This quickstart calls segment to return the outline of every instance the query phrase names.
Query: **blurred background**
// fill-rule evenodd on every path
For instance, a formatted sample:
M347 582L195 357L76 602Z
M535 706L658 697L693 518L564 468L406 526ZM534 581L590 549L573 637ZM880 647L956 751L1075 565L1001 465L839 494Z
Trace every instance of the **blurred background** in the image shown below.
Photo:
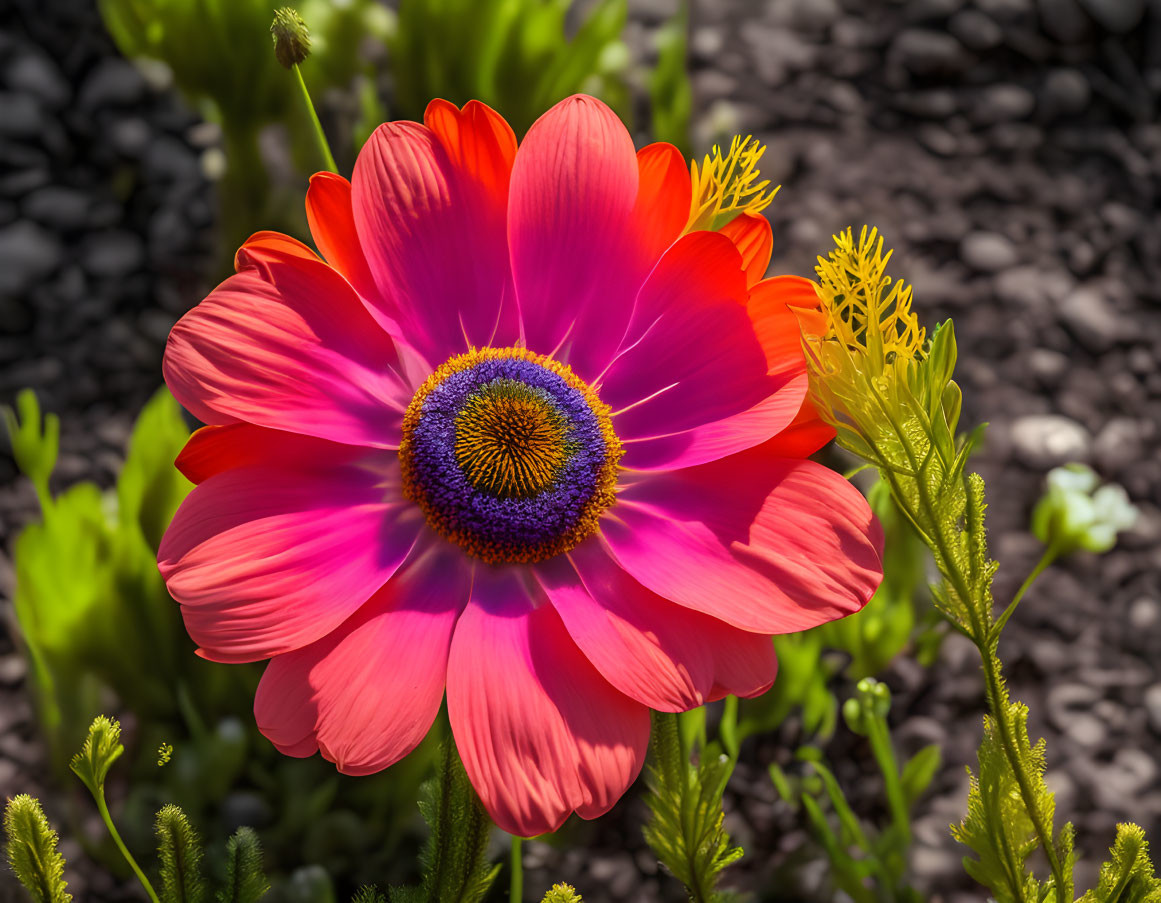
M967 424L991 423L975 465L987 479L1000 598L1010 595L1042 551L1027 526L1048 469L1077 460L1125 487L1141 516L1110 555L1073 557L1041 578L1004 637L1014 694L1031 704L1033 737L1046 736L1058 810L1076 817L1086 887L1118 821L1136 819L1155 837L1161 828L1161 2L1145 0L653 0L558 2L310 0L299 7L314 32L315 54L301 67L344 174L364 136L383 118L417 118L430 96L487 99L521 131L554 100L579 89L602 95L625 117L640 145L662 137L699 156L724 137L752 133L767 145L762 174L784 187L768 211L775 233L774 271L808 275L838 229L873 223L896 250L892 271L914 283L917 309L926 325L954 317ZM0 0L0 404L28 386L60 421L59 450L47 491L63 514L42 524L37 487L4 452L0 464L0 794L37 793L53 817L80 830L67 842L74 893L81 900L133 899L134 888L84 863L102 855L84 840L86 811L61 771L94 711L116 709L137 745L138 801L124 791L126 811L143 811L176 794L202 824L256 824L274 860L379 877L407 872L415 844L414 784L431 756L363 784L272 755L248 722L254 672L195 663L150 562L150 550L184 491L166 470L189 427L159 390L161 354L169 327L227 273L232 250L249 232L274 227L307 236L301 207L306 175L320 167L289 74L275 65L267 32L272 11L265 3L154 0ZM892 727L903 751L940 743L944 766L914 814L913 882L933 900L978 900L946 827L961 817L984 704L975 649L950 634L925 666L913 655L889 655L879 675L893 690ZM764 899L815 899L824 893L826 860L809 858L810 836L790 808L780 805L765 770L811 733L797 709L749 741L726 795L727 826L746 851L732 882ZM644 806L632 794L606 819L570 826L562 842L527 845L527 884L572 880L590 900L678 900L640 836ZM883 805L862 738L834 731L825 749L857 811L872 818ZM158 741L186 741L191 751L163 773L152 762ZM285 899L326 899L314 873L297 879ZM840 683L851 678L842 649L818 665ZM108 650L138 649L142 665L113 667Z

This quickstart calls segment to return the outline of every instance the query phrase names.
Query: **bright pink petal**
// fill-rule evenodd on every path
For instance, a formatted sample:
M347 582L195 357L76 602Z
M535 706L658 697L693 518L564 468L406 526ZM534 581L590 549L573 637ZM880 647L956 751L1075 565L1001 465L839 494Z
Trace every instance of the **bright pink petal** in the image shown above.
M478 565L471 601L455 627L448 667L447 703L456 744L473 785L495 823L509 832L527 837L556 830L574 810L583 818L595 818L612 807L640 771L648 744L649 710L618 692L606 682L570 639L555 609L541 598L535 604L520 569L497 570Z
M682 237L663 257L641 290L626 344L601 380L599 395L614 411L614 428L626 447L624 467L644 469L688 466L721 457L761 443L789 424L800 408L807 389L803 357L773 370L746 309L748 293L739 255L732 242L717 233L697 232Z
M267 233L256 236L238 252L238 270L176 324L170 334L163 364L164 378L178 401L200 420L214 425L241 421L349 444L392 448L398 445L402 415L412 391L394 370L398 355L389 337L375 325L347 281L297 242Z
M509 240L513 272L528 347L537 353L553 354L566 361L582 379L591 379L604 368L623 336L637 292L653 261L645 258L637 234L634 213L638 187L638 162L629 133L616 115L603 102L579 94L559 102L531 127L519 150L512 172L509 208Z
M443 697L449 647L455 622L469 595L471 568L455 548L440 540L421 557L405 566L378 593L328 636L302 649L273 658L264 673L255 698L255 715L259 729L277 748L289 755L308 756L319 750L345 774L362 775L382 770L410 752L424 738L438 711Z
M320 252L330 265L343 275L359 294L368 299L378 299L378 291L359 241L355 226L351 198L352 190L350 182L338 174L320 171L311 177L306 197L306 210L311 234ZM390 322L388 331L394 331L395 325Z
M417 509L401 497L397 458L379 453L356 465L322 460L315 471L282 469L275 465L223 471L197 486L180 506L160 545L158 564L170 592L181 605L186 628L205 658L226 662L254 661L301 648L333 631L387 581L410 551L423 522Z
M661 596L750 631L772 634L798 632L859 610L881 582L882 530L862 495L841 476L814 462L772 458L757 450L700 466L665 474L650 474L622 488L616 505L602 521L602 531L615 559L637 580Z
M447 137L445 116L438 117L441 134L414 122L394 122L381 125L364 146L356 162L352 181L354 218L363 250L383 300L374 312L385 321L397 321L402 334L434 367L471 346L510 345L517 339L517 319L506 245L506 199L494 180L502 177L502 162L482 169L455 162L486 152L502 161L507 151L500 144L506 140L487 115L469 115L459 122L452 156L440 137Z
M536 567L540 582L579 648L613 686L630 697L658 711L685 711L726 693L752 697L770 688L777 673L777 662L770 637L739 630L711 617L676 604L652 593L627 574L594 537L567 554Z

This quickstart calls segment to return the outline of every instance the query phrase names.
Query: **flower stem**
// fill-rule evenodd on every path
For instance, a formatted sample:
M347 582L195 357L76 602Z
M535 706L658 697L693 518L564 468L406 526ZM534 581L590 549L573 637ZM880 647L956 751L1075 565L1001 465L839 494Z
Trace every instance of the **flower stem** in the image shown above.
M1048 546L1038 563L1025 580L1011 601L994 624L991 631L993 643L998 637L1007 621L1014 612L1018 604L1041 573L1054 562L1060 553L1058 547L1054 544Z
M317 145L328 170L337 174L338 169L320 121L298 64L294 64L293 68L311 121Z
M103 791L94 795L100 814L115 844L143 887L153 903L160 903L159 898L150 883L125 845L112 819L105 801Z
M510 859L510 868L511 872L510 881L509 899L510 903L522 903L523 893L522 846L522 838L511 834Z

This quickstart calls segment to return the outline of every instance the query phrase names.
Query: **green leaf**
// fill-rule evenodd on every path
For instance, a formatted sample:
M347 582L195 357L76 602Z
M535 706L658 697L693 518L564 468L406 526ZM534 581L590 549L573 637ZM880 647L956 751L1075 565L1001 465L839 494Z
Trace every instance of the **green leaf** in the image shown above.
M351 903L388 903L387 897L380 891L376 888L371 886L364 886L359 889L352 898Z
M406 901L420 903L478 903L486 896L500 869L500 865L492 865L487 855L492 824L465 772L454 744L450 739L444 743L441 755L441 767L438 776L420 787L419 809L431 831L419 858L424 875L420 887L392 889L390 897L393 902Z
M45 415L42 421L39 403L35 394L31 389L24 389L18 395L16 401L17 411L7 407L1 408L14 458L19 468L34 485L43 511L52 505L48 485L58 457L60 428L59 419L55 414Z
M743 855L742 849L731 845L729 836L723 827L722 795L732 767L728 757L703 754L696 768L691 765L681 743L676 716L656 713L653 723L647 779L649 791L645 798L652 815L644 830L645 839L663 864L683 883L695 903L722 900L717 885L721 872Z
M1110 852L1110 859L1102 865L1097 888L1088 891L1080 899L1079 903L1161 903L1161 879L1155 877L1144 831L1138 826L1131 824L1119 824L1114 845Z
M205 897L205 888L201 873L201 863L203 855L200 839L183 812L178 806L169 803L158 812L155 829L158 840L158 851L162 884L160 896L162 903L200 903Z
M567 884L559 883L553 886L543 897L541 903L582 903L582 899L581 895L577 893L573 887Z
M161 387L140 412L133 428L125 464L118 478L117 491L121 524L136 524L154 553L159 546L161 537L181 502L194 486L174 467L174 461L188 440L190 432L183 419L180 408L166 387Z
M938 771L942 760L940 746L933 744L919 750L903 767L900 778L901 787L908 806L913 805L925 791Z
M652 138L657 141L666 141L678 147L686 157L690 154L690 124L692 116L693 99L687 64L687 50L689 22L688 0L683 0L675 16L659 29L656 36L657 62L648 82L652 119Z
M4 821L8 861L16 877L31 895L35 903L69 903L72 899L63 876L65 861L57 848L58 837L49 824L38 801L30 796L22 794L9 800L5 810Z
M96 798L103 796L104 784L110 767L124 752L124 746L120 743L121 729L118 721L102 715L95 718L91 725L86 739L80 752L75 755L70 765L72 769Z
M237 830L226 843L226 882L224 887L217 895L217 903L255 903L263 897L270 888L263 869L261 845L255 832L246 826Z

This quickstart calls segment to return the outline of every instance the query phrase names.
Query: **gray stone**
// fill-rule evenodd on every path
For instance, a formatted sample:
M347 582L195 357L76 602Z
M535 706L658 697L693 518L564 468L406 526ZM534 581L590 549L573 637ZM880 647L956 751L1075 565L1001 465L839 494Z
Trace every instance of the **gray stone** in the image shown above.
M1060 303L1058 310L1059 317L1081 345L1091 352L1097 354L1106 352L1127 335L1127 331L1118 314L1103 293L1089 286L1080 286Z
M1116 474L1145 457L1145 444L1148 437L1148 432L1144 423L1129 417L1114 417L1100 430L1095 439L1093 447L1095 464L1106 474Z
M90 71L80 89L78 100L80 106L87 111L109 106L120 106L129 107L139 103L145 94L146 84L142 76L132 64L124 60L111 57L103 60Z
M0 231L0 293L23 294L52 273L61 262L61 247L55 236L33 223L26 221L18 221Z
M26 53L19 56L10 63L5 74L5 81L11 88L34 97L49 108L58 109L68 103L72 93L70 85L52 61L42 54Z
M40 223L58 230L78 229L83 226L90 204L90 198L82 192L71 188L50 185L31 192L23 199L23 209L26 216Z
M965 263L980 272L993 273L1013 266L1019 262L1019 256L1011 241L1001 234L989 232L973 232L966 236L960 245L960 256Z
M45 128L45 121L41 107L35 98L25 93L0 93L0 109L3 113L0 117L0 137L23 139L30 139L39 137Z
M1157 734L1161 736L1161 683L1157 683L1146 689L1143 698L1143 702L1147 715L1150 728Z
M1038 0L1038 8L1041 24L1046 33L1063 43L1074 43L1084 39L1091 27L1091 21L1079 4L1078 0Z
M910 28L902 31L894 38L888 52L888 60L915 76L926 77L956 74L965 70L970 62L970 56L959 41L949 34L929 29Z
M1043 82L1041 108L1044 114L1049 117L1070 116L1082 113L1090 104L1092 91L1088 80L1080 70L1069 68L1061 68L1050 71Z
M1139 24L1144 15L1147 0L1079 0L1080 4L1097 23L1106 30L1119 34L1126 33Z
M1003 32L999 25L983 13L970 9L959 12L950 19L947 29L968 48L975 51L984 51L993 49L1003 42Z
M1074 461L1087 461L1091 452L1091 435L1085 427L1070 418L1058 415L1028 415L1017 419L1011 424L1010 435L1013 449L1018 459L1031 468L1046 471L1058 465Z
M978 122L990 123L1019 121L1028 118L1035 109L1036 101L1032 92L1020 86L1012 84L997 84L986 89L980 99L974 112L974 117Z
M141 267L145 260L145 250L141 239L133 233L118 230L93 235L89 240L81 255L81 264L87 273L94 276L110 278L119 278L128 275Z

